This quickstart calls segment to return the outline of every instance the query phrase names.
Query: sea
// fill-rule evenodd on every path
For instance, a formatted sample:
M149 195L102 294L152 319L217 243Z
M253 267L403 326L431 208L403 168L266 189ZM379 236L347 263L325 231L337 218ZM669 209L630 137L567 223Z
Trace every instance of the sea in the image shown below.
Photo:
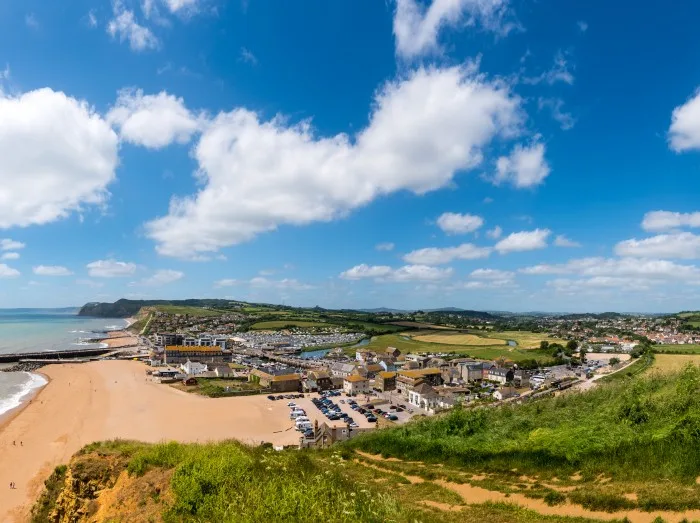
M84 317L77 314L79 309L0 309L0 354L31 352L45 352L81 348L99 347L100 343L91 343L86 340L107 337L106 331L123 329L128 323L123 319L112 319ZM0 372L0 415L18 406L37 389L46 384L46 379L38 374L23 372Z

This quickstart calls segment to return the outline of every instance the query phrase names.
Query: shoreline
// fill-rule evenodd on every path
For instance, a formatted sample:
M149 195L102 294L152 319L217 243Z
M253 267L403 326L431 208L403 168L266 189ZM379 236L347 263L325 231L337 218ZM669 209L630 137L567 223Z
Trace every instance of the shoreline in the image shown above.
M46 382L45 384L31 389L21 397L20 404L0 414L0 434L2 434L4 428L39 396L44 389L49 385L51 378L45 374L39 371L33 371L28 374L35 374L41 376ZM18 371L22 373L27 371Z

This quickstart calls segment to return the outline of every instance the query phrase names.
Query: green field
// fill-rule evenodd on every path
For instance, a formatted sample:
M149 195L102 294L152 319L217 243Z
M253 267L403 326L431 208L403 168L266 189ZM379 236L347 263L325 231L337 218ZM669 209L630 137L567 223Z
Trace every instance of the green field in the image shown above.
M368 345L363 348L380 352L389 347L397 347L402 353L421 352L434 352L451 353L481 359L493 360L502 357L515 362L526 360L536 359L541 362L546 362L551 360L550 356L542 353L537 350L523 350L505 345L487 346L474 346L434 343L419 341L408 336L412 332L402 334L388 334L373 337ZM427 334L431 332L444 335L444 331L417 331L416 335ZM357 349L346 349L347 353L355 352Z
M683 354L700 354L700 344L662 344L658 345L653 345L652 347L654 352L660 353Z
M224 311L213 309L208 309L197 307L178 306L168 305L160 305L154 307L155 310L169 314L176 314L203 317L210 317L219 316L228 311Z
M559 343L566 346L567 341L547 335L546 333L538 333L522 331L502 331L500 332L490 332L487 334L489 338L496 338L506 340L512 340L516 342L519 348L526 349L535 348L539 348L541 341L547 341L550 343ZM479 333L479 331L475 331L475 333Z

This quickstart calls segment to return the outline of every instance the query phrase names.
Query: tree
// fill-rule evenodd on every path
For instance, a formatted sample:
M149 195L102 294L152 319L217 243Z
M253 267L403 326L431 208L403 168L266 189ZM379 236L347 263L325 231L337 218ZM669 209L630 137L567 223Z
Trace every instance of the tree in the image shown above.
M578 343L574 340L570 340L566 345L566 348L572 353L577 351L578 347Z
M540 349L543 350L548 350L549 346L549 342L544 340L540 342Z
M579 353L580 355L581 364L584 364L586 361L586 357L587 351L585 347L583 345L580 349Z
M616 365L620 363L620 359L616 357L614 357L609 360L609 364L612 366Z

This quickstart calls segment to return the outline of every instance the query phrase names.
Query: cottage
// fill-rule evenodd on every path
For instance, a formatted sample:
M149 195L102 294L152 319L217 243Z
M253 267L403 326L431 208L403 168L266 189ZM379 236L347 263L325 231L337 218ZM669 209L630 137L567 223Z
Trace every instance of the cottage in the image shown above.
M382 371L384 372L379 372L375 378L375 387L383 392L391 391L396 389L396 379L397 373L389 371Z
M437 405L438 399L438 395L434 388L426 383L422 383L413 390L409 391L408 396L408 402L414 406L429 411L433 411Z
M369 393L370 389L369 384L369 380L359 375L351 375L344 378L343 390L347 395L365 394Z
M233 370L227 365L215 365L213 371L218 378L230 378L234 376Z
M468 363L460 365L460 371L462 380L466 382L471 383L477 381L481 381L483 378L483 363Z
M426 383L431 386L442 385L442 374L439 368L428 368L428 369L408 370L399 371L396 378L396 389L401 393L406 394L410 391L414 390L419 384Z
M336 363L331 366L331 375L335 377L345 378L345 377L355 373L356 364L350 363Z
M301 378L299 374L283 374L277 375L267 373L258 369L251 370L249 377L249 381L257 381L263 387L268 388L273 392L295 392L300 390L301 386Z
M196 378L192 377L188 377L183 380L183 383L187 386L194 386L198 383Z
M188 375L197 375L205 373L208 369L207 365L197 362L193 362L188 359L185 363L181 365L181 368L184 373Z
M309 371L305 385L306 390L314 392L318 392L333 389L333 383L330 374L325 371Z
M512 369L494 367L488 371L488 380L503 384L513 382L514 378L514 373Z
M493 393L493 397L497 400L502 400L518 396L517 392L516 392L514 387L510 386L511 387L505 386L498 389Z
M387 355L392 357L396 359L397 358L401 355L401 351L398 349L394 347L387 347L384 352L384 355Z

